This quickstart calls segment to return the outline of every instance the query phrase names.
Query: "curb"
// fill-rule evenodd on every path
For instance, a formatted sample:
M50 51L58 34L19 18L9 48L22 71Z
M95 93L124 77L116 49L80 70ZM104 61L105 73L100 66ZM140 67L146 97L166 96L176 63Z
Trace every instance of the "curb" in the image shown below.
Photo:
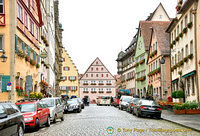
M185 127L189 128L196 131L200 132L200 129L197 129L183 124L176 122L173 121L165 118L162 118L163 120L171 122L182 126Z

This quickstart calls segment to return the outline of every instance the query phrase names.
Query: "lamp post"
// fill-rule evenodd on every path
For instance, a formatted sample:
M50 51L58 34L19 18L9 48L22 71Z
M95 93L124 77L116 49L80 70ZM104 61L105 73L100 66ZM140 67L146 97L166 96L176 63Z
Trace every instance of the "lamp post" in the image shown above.
M6 62L8 57L5 55L5 51L2 52L4 53L0 56L1 62Z

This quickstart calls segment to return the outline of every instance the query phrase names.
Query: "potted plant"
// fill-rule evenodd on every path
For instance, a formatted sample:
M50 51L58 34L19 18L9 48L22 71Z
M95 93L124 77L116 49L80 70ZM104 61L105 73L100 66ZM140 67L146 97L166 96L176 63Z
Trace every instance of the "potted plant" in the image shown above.
M174 104L174 110L173 110L175 115L180 114L185 114L185 110L183 105Z
M193 101L188 103L188 108L186 110L186 114L200 114L200 109L198 109L198 103L195 102L197 101Z
M179 41L179 36L177 36L176 39L176 41Z

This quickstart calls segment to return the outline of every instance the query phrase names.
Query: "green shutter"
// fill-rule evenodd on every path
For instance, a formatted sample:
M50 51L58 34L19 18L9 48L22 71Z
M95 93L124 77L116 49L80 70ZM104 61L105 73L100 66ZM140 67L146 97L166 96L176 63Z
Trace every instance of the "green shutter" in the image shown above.
M34 50L33 53L33 59L36 63L36 54Z
M28 45L27 48L28 55L30 58L30 47Z
M2 92L6 92L7 90L7 82L11 81L10 80L10 76L2 76Z
M39 64L39 55L37 55L37 64Z
M25 53L25 43L23 41L22 44L23 53Z
M15 50L17 51L18 38L17 34L16 36L15 34Z

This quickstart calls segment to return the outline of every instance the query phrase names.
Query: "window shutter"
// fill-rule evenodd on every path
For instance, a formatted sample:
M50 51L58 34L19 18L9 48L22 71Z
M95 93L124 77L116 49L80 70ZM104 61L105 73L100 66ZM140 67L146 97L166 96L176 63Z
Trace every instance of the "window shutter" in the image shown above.
M69 88L69 91L71 91L71 86L67 87Z
M37 64L39 64L39 55L37 55Z
M17 34L16 36L15 34L15 50L17 50L18 38Z
M25 53L25 44L22 40L22 45L23 53Z
M69 75L68 80L70 80L70 76Z
M36 54L34 50L33 53L33 59L36 63Z
M10 80L10 76L2 76L2 92L6 92L7 90L7 82L11 81Z
M68 70L70 70L70 67L68 67Z
M30 56L30 48L31 47L27 46L27 51L29 58Z
M63 70L65 70L65 67L63 67Z
M67 80L67 76L65 76L65 80Z
M75 81L77 79L76 75L75 77Z

